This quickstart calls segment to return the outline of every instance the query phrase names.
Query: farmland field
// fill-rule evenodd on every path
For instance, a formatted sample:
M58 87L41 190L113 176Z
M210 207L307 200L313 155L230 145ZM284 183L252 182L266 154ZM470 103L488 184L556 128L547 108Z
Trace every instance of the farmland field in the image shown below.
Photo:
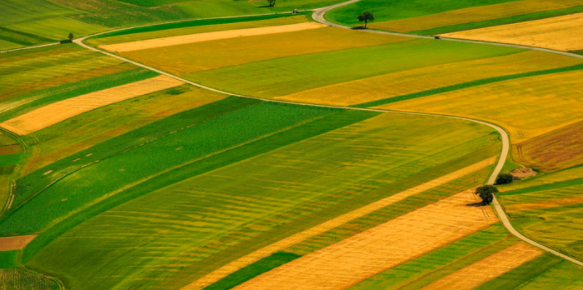
M362 0L326 12L325 18L338 23L357 26L356 16L367 9L375 14L371 34L361 27L349 29L321 24L322 10L290 13L292 9L312 9L342 2L338 0L279 0L271 7L266 0L32 0L8 0L0 4L0 50L23 47L20 51L0 51L0 289L82 290L107 289L352 289L577 289L583 287L583 207L582 87L583 60L575 55L419 35L465 37L513 42L578 52L576 37L583 0L432 0ZM498 173L514 173L512 183L496 185L501 208L490 206L475 193L478 186L492 183ZM101 33L70 44L34 47L66 38L72 32L75 38ZM518 177L515 169L532 174ZM409 35L387 33L379 30L403 32ZM537 243L569 256L559 255Z
M283 235L288 235L289 231L280 232L283 225L303 216L311 216L314 223L324 209L340 202L358 199L356 193L362 190L369 192L395 182L423 169L433 167L438 160L458 158L470 153L474 150L483 151L482 158L489 157L492 151L479 149L496 140L490 138L489 130L483 129L477 131L474 125L461 125L462 135L475 135L479 142L471 141L472 146L453 147L449 150L439 147L439 155L434 152L437 148L415 138L405 141L430 151L418 151L417 161L410 162L408 150L403 152L406 156L399 156L395 142L403 142L409 138L391 138L391 132L398 132L400 126L411 126L411 122L424 122L425 117L400 117L389 115L373 117L374 113L336 114L311 124L306 124L294 130L300 132L307 130L305 134L327 123L331 125L338 122L338 118L369 118L368 120L305 140L221 169L209 172L157 190L97 216L89 221L95 225L78 225L68 234L50 244L31 261L35 268L50 263L52 269L62 269L72 275L86 273L90 268L80 268L83 262L69 255L72 260L61 265L53 265L51 256L61 250L77 247L80 257L103 251L103 246L111 245L111 250L119 249L121 239L101 239L101 250L85 248L101 235L102 230L116 232L118 237L132 235L132 239L125 239L129 248L133 243L148 244L140 253L148 253L152 260L130 271L136 271L132 279L121 281L111 272L95 273L96 280L86 280L77 287L88 287L93 283L123 283L128 286L141 284L148 277L167 287L190 281L189 277L201 272L200 267L221 252L247 244L261 237L265 242ZM158 267L171 261L184 270L166 278L158 277L156 273L164 269ZM431 143L444 142L451 144L454 134L449 133L436 138L422 137ZM371 142L396 149L390 151L380 150L363 150L363 145ZM174 226L162 231L160 221L170 222L175 215L184 217ZM299 138L296 132L275 134L272 138ZM136 217L144 228L131 234L124 226L135 227ZM113 255L109 263L125 263L126 258ZM227 216L212 205L223 204L229 208ZM436 125L432 128L423 128L433 136L438 136L436 129L445 127ZM376 176L378 185L368 184L366 176ZM342 176L350 176L350 180L330 186ZM335 172L320 176L311 174L308 168L313 168L314 172ZM148 237L161 230L164 234L153 240ZM350 210L350 205L346 204L333 213L339 214L338 210ZM207 216L205 225L195 219L201 216ZM85 243L74 236L87 236ZM274 214L280 217L275 220L266 218ZM161 246L169 250L174 249L170 252L160 252ZM244 208L255 208L252 215ZM393 127L384 127L382 123L392 123ZM305 224L297 224L295 230L301 229ZM355 154L346 154L344 150L350 150ZM453 121L439 121L454 124L458 123ZM77 231L90 231L79 235ZM466 157L458 162L468 162ZM79 279L69 283L81 283ZM197 203L206 199L204 205ZM115 227L104 229L109 224ZM392 167L400 170L391 172ZM241 172L255 172L250 175ZM275 202L279 206L269 206ZM245 226L245 221L253 222ZM155 204L157 209L148 206ZM373 163L369 166L365 160ZM411 137L418 134L411 132Z

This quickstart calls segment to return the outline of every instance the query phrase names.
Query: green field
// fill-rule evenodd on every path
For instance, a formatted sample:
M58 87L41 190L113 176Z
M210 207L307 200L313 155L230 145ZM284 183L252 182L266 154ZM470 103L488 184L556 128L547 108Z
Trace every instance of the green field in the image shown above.
M426 123L425 117L404 117L384 115L322 134L321 130L344 119L344 124L372 117L377 114L345 111L302 125L289 132L285 131L272 136L270 140L257 140L249 149L239 148L217 155L224 158L233 150L257 150L270 144L294 143L257 156L214 171L202 171L199 175L171 185L162 176L127 191L140 190L144 195L101 214L75 227L43 248L29 263L36 269L48 270L59 277L63 275L74 277L93 270L82 265L89 255L102 255L108 247L112 257L102 263L126 263L127 259L139 259L142 266L124 268L128 279L118 280L120 267L114 265L94 274L95 280L72 279L64 281L74 288L85 288L95 284L128 287L144 287L147 279L163 288L175 288L190 281L212 267L242 254L235 248L243 247L247 251L302 229L311 224L299 223L291 229L284 225L309 214L312 223L330 218L326 208L343 201L342 206L333 211L335 215L399 190L398 181L421 170L435 167L434 163L443 163L489 146L497 138L492 138L489 130L475 125L446 120L435 120L434 127L411 126L416 122ZM417 128L426 133L410 132L408 138L395 136L404 126ZM401 184L403 190L433 177L426 175ZM79 252L55 265L53 255L60 255L61 251ZM121 255L124 247L134 248L137 244L142 245L134 256ZM32 211L31 205L41 200L46 191L21 209L25 212ZM418 147L413 161L411 149L400 152L396 148L414 145ZM439 132L444 123L459 128L455 131ZM10 220L21 220L17 211L1 227L10 228ZM176 269L183 270L169 276L157 276L165 269L172 272ZM123 172L113 168L108 170L118 175L131 170L127 164ZM468 145L457 145L455 140L469 137ZM391 188L390 193L383 190L373 195L374 188ZM385 181L372 183L366 181L372 176ZM98 249L90 246L96 238L100 240ZM66 178L52 187L67 186ZM249 108L271 107L275 105L258 104ZM358 148L370 148L371 141L378 150L362 150ZM379 126L379 122L394 124L390 127ZM458 162L474 163L466 158L460 158ZM105 232L117 234L108 236L118 238L106 239ZM449 150L433 144L448 144ZM167 150L172 152L178 144L172 144ZM335 174L316 175L316 172L330 172ZM166 177L176 182L176 174ZM86 240L72 238L76 236L85 236ZM360 191L359 197L348 193ZM321 135L306 139L319 131ZM162 266L172 261L173 267ZM440 175L448 172L438 171L434 175ZM50 193L55 200L62 198ZM202 166L195 162L190 167ZM225 251L235 256L220 254ZM371 167L368 162L379 165ZM186 135L182 132L174 136Z
M323 86L395 72L428 66L511 54L520 51L513 48L500 48L495 50L490 47L463 43L455 43L426 40L411 40L405 42L313 54L281 58L206 71L184 75L189 79L209 86L220 87L231 92L260 97L276 97ZM268 77L274 75L278 77Z

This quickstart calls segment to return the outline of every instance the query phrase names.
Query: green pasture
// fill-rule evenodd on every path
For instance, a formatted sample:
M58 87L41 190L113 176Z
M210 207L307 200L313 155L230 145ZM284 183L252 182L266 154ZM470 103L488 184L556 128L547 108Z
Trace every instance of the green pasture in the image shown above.
M211 270L248 252L363 205L403 190L396 184L418 173L459 158L456 169L475 162L461 158L496 143L497 138L488 128L465 122L416 116L384 115L366 112L319 109L328 111L326 115L295 127L256 141L245 148L240 146L216 156L225 158L233 150L260 150L261 154L229 162L214 171L202 171L193 177L177 180L176 174L166 177L175 181L169 183L153 179L141 190L146 194L88 218L74 217L80 224L62 234L48 232L30 245L27 251L39 251L28 264L34 268L61 277L73 289L92 288L96 286L129 288L153 286L157 289L175 289L185 285ZM447 167L422 178L411 178L407 188L448 173L453 168ZM129 177L117 168L132 169L120 160L108 171ZM59 182L37 197L50 196L59 200L52 188L67 184ZM243 110L282 106L262 103ZM173 135L192 140L205 140L180 132ZM188 142L170 146L166 150L174 153L181 144L186 151ZM308 107L284 106L288 110L318 110ZM210 136L203 139L214 139L213 146L217 151L219 138ZM165 154L149 148L148 155ZM91 177L98 178L95 172L107 172L94 168ZM56 260L56 255L63 257L64 250L69 253L64 259ZM108 174L109 183L114 183L117 178ZM124 195L130 194L139 185L125 191ZM77 184L87 179L79 177L74 180ZM260 148L280 144L265 151ZM344 206L328 210L342 202ZM240 110L227 115L240 115ZM260 116L243 112L245 116ZM26 262L32 254L25 254ZM338 128L341 123L349 126ZM26 205L35 203L35 198Z
M514 1L512 0L481 0L475 1L453 0L426 1L422 0L362 0L357 2L335 9L326 14L327 18L334 22L346 24L359 24L357 17L360 13L367 11L371 12L375 17L375 21L385 21L409 18L433 14L453 10L502 3Z
M230 289L249 280L253 279L253 278L278 267L284 264L292 261L302 256L299 255L283 252L277 252L252 264L239 270L228 276L205 288L205 290L219 290Z
M40 155L36 159L30 168L37 169L111 139L172 115L195 108L220 99L224 97L207 91L201 90L189 85L184 85L179 87L169 89L134 98L129 100L93 110L61 122L32 134L33 139L41 149Z
M31 289L38 290L60 290L59 285L51 279L44 277L39 274L31 272L27 270L20 268L0 268L0 286L2 289L21 290L27 290Z
M412 40L398 43L310 54L306 55L286 57L211 70L194 73L183 76L189 79L203 84L236 93L261 97L275 97L324 86L400 71L434 65L506 55L519 52L518 48L494 47L484 45L428 40Z
M239 146L252 140L264 138L279 131L292 128L330 113L331 109L265 104L259 104L245 108L258 101L238 100L231 104L213 104L185 112L151 124L78 153L40 169L21 179L16 191L15 206L28 202L14 212L1 228L3 233L39 232L57 221L81 208L89 206L109 193L121 190L126 186L139 183L176 166L181 166L224 150ZM44 208L45 213L42 217L33 218L38 207ZM71 192L71 188L75 189L84 188L81 192ZM234 106L238 109L226 115Z
M60 86L81 81L91 83L91 79L110 74L131 69L137 67L124 64L119 60L71 45L62 45L3 54L0 54L0 69L2 73L0 77L0 100L3 105L0 111L3 113L41 98L35 94L43 92L43 89L56 89ZM49 97L54 93L46 91Z

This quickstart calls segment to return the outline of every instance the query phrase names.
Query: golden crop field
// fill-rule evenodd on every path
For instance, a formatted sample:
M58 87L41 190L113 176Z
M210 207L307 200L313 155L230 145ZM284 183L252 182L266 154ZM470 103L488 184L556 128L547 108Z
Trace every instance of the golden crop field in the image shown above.
M51 104L4 122L0 124L1 127L20 135L26 135L53 125L62 121L91 110L114 103L150 93L182 85L183 83L167 76L159 76L153 78L124 85L76 97Z
M236 38L167 47L122 53L121 55L175 74L184 74L259 61L292 56L360 47L394 43L410 40L411 38L386 36L375 34L362 34L356 35L344 29L329 27L294 32Z
M495 162L495 158L490 158L446 175L426 183L396 194L330 220L324 223L284 239L236 260L222 267L185 287L184 290L201 289L252 263L279 251L285 250L287 248L332 229L369 214L383 208L425 191L442 185L485 168Z
M112 36L101 38L93 38L86 41L87 43L95 46L131 42L142 40L154 39L164 37L201 33L230 30L253 28L303 23L307 21L306 15L299 15L301 16L287 17L283 17L272 19L258 20L223 24L209 25L194 26L145 32L127 34Z
M322 28L328 26L314 22L305 22L303 23L292 24L277 26L271 26L254 28L220 31L193 34L167 37L123 43L99 46L100 48L117 53L141 50L186 44L210 41L253 36L273 34L290 32Z
M377 76L308 90L276 98L289 101L347 106L414 93L487 78L555 68L578 64L583 61L563 56L546 54L539 52L530 51L504 56L438 65Z
M485 120L501 125L510 132L513 144L517 144L552 131L577 122L583 120L583 97L582 93L583 85L580 80L583 76L583 71L572 71L517 79L479 86L411 100L384 105L378 108L437 113L463 116Z
M544 19L497 26L465 31L443 34L443 36L448 37L506 43L547 48L564 51L574 51L583 49L583 43L579 40L583 34L583 13L568 15Z
M447 289L468 290L473 289L480 285L513 269L541 255L543 252L537 248L523 242L519 242L514 245L498 252L490 256L434 282L422 289L427 290L436 290Z
M476 198L472 191L466 191L437 202L358 234L315 252L302 257L261 275L233 289L344 289L373 275L381 272L475 232L497 222L496 216L490 208L466 207L467 203L475 202Z
M424 16L374 23L371 26L372 28L399 32L406 32L426 30L434 28L468 23L508 17L538 12L572 7L582 5L581 0L565 0L561 1L545 0L522 0L504 3L453 10Z

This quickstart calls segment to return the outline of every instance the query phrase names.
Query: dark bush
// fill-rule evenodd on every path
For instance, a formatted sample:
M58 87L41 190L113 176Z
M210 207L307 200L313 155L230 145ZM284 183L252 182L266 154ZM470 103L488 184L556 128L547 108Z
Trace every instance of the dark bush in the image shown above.
M499 174L496 179L496 185L507 184L512 182L513 180L513 176L510 174Z
M497 188L495 186L491 185L486 185L477 188L475 194L479 196L482 200L482 205L486 205L490 204L493 200L493 196L494 194L499 192Z

